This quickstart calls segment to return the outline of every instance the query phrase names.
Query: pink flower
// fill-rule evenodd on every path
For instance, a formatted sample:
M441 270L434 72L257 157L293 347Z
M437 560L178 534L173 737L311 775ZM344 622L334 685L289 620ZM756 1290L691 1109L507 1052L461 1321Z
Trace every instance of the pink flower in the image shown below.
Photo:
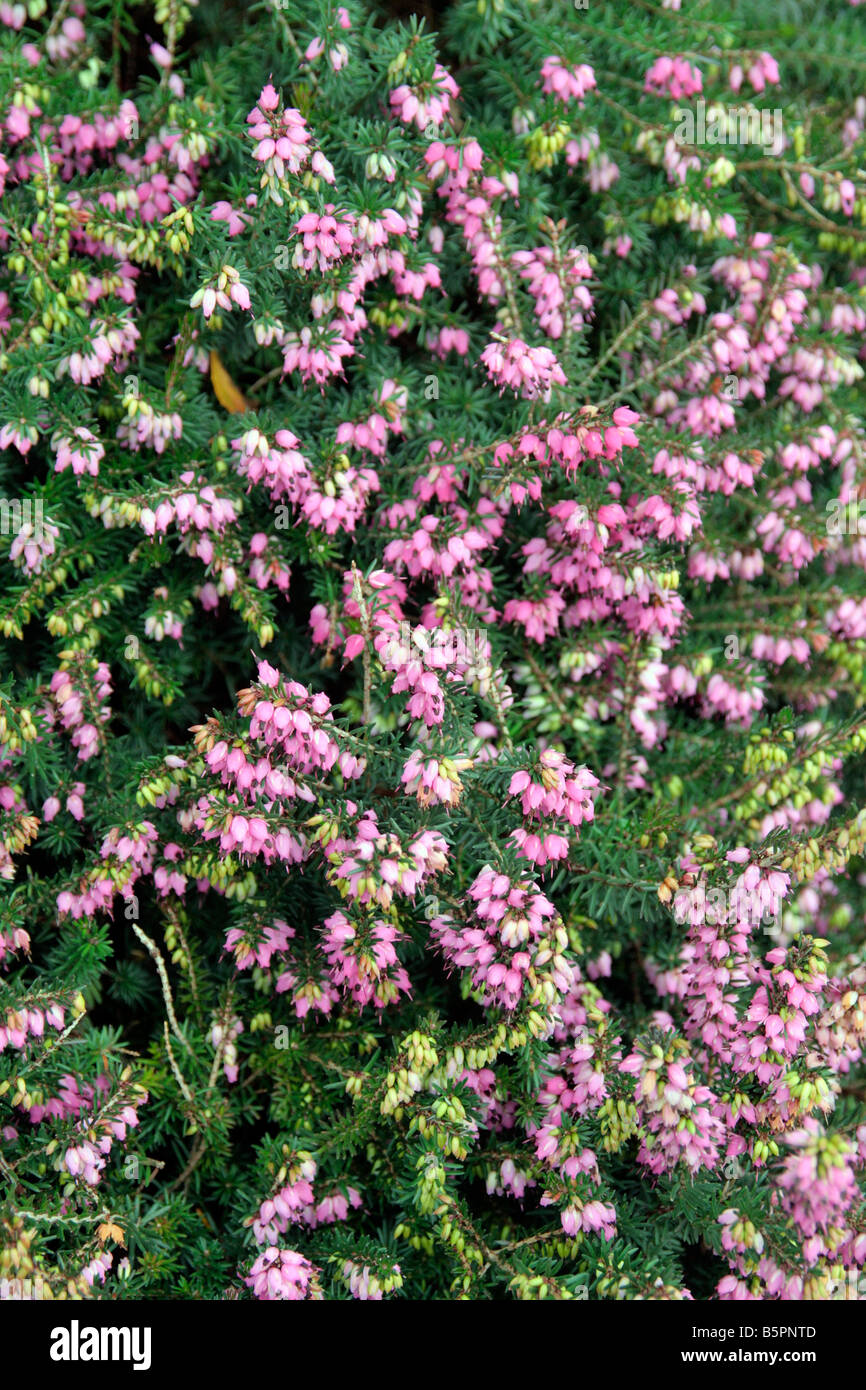
M517 337L504 344L492 342L482 351L481 358L492 381L500 386L500 393L506 386L528 399L549 400L553 385L566 386L566 377L553 352L547 347L531 347Z
M854 184L848 179L843 179L839 185L839 191L843 213L849 217L853 217L855 210L856 188Z
M211 220L223 221L227 223L229 236L234 236L240 233L248 223L249 219L247 215L235 209L231 203L225 200L220 200L211 207L210 214Z
M779 71L776 62L770 54L762 51L748 69L747 75L750 82L756 92L763 92L766 83L778 84L780 80Z
M459 96L459 87L451 76L440 64L436 63L431 80L412 87L404 83L389 93L389 103L401 121L407 125L413 123L423 132L428 125L438 126L442 123L450 109L451 99Z
M691 96L702 91L702 79L700 71L694 67L682 56L669 57L665 55L658 58L646 73L644 91L668 95L675 99Z
M299 1252L279 1248L274 1244L257 1257L244 1281L253 1291L256 1298L265 1301L287 1300L291 1301L318 1300L322 1297L314 1278L320 1272Z
M55 472L61 472L71 465L76 476L86 473L97 477L99 470L99 464L105 453L104 447L90 430L83 426L75 426L70 436L64 436L58 433L52 437L51 444L56 453Z
M541 70L542 89L545 93L553 95L564 104L568 104L572 99L576 99L582 108L586 93L597 86L593 69L590 65L584 64L568 67L556 56L545 57Z

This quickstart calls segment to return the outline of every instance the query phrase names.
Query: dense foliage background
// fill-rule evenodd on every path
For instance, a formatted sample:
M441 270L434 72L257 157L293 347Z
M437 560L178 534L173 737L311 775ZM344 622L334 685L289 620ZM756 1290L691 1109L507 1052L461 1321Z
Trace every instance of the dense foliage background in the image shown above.
M0 1291L9 1297L814 1298L853 1296L866 1255L863 1043L866 695L866 435L862 421L866 264L866 30L858 4L618 0L463 0L419 7L308 0L261 4L30 0L0 5L0 633Z

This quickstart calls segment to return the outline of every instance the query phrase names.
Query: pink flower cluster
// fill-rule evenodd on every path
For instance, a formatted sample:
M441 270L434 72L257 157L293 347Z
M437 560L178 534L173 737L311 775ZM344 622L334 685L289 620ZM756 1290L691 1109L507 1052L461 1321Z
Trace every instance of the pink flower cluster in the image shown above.
M696 1082L691 1059L685 1053L669 1056L662 1041L643 1048L638 1042L627 1058L621 1063L620 1070L636 1077L634 1098L640 1120L642 1141L637 1159L657 1175L673 1171L681 1161L693 1173L703 1167L714 1168L719 1158L719 1148L724 1138L724 1127L712 1108L715 1097L708 1087Z
M268 969L274 952L281 953L285 951L289 941L295 934L294 929L284 921L278 919L270 926L257 930L255 925L246 929L239 927L230 928L226 935L224 950L233 953L236 970L245 970L255 965L263 969Z
M730 71L729 82L731 90L737 94L740 90L745 76L752 86L755 92L763 92L767 83L772 84L778 84L780 80L778 65L772 55L767 52L760 52L744 73L744 67L739 63L733 64Z
M470 968L472 986L482 993L484 1006L496 1005L510 1012L521 1002L536 1002L548 1007L569 990L573 980L572 970L562 953L567 942L566 934L556 921L554 905L529 881L514 882L506 875L487 867L475 878L467 893L474 903L470 924L459 926L447 915L434 918L430 932L451 966ZM530 973L536 984L530 986Z
M394 1264L384 1276L381 1271L375 1271L367 1264L363 1264L358 1261L346 1260L342 1267L343 1278L354 1298L360 1301L381 1301L386 1293L402 1285L402 1272L399 1264Z
M489 343L482 352L481 357L491 380L500 387L500 392L507 387L527 399L549 400L553 386L566 386L567 379L553 351L545 346L532 347L518 337L503 343L496 341Z
M173 522L183 536L191 530L203 533L194 543L194 551L207 565L213 557L212 539L205 534L210 531L220 533L238 519L232 501L213 486L198 479L192 469L179 474L178 482L169 495L162 498L154 507L146 506L141 509L139 520L145 534L152 537L166 532Z
M291 261L295 268L306 274L315 269L324 274L344 257L352 253L354 242L354 218L348 214L338 212L334 205L329 203L322 214L311 212L303 214L294 225L294 232L298 238Z
M380 457L386 454L389 433L401 434L404 430L403 416L408 402L408 389L391 378L386 378L375 394L375 409L354 422L344 421L337 428L335 436L336 443L342 447L350 445Z
M256 1217L250 1218L246 1224L251 1225L257 1244L277 1247L280 1239L292 1225L301 1225L310 1229L346 1220L350 1209L358 1209L362 1206L360 1194L354 1187L349 1186L331 1191L317 1199L313 1187L317 1172L317 1163L308 1155L297 1154L289 1167L289 1176L275 1192L261 1203Z
M281 1300L302 1301L306 1299L317 1301L323 1297L311 1285L318 1270L300 1253L272 1245L257 1257L244 1281L253 1291L256 1298L263 1301L277 1301Z
M251 304L248 287L240 279L240 273L232 265L223 265L213 281L195 292L190 301L190 308L201 307L205 320L209 320L218 308L227 312L236 306L249 311Z
M329 536L341 531L352 532L365 513L370 497L380 489L379 476L371 466L355 466L345 455L322 476L317 476L309 459L300 452L298 439L289 430L276 431L273 446L256 428L231 442L239 456L236 463L237 472L251 481L268 487L272 498L285 500L308 525L320 528ZM375 410L362 426L344 422L338 427L339 443L354 443L357 433L358 445L374 453L383 452L378 414Z
M406 596L406 584L387 570L375 570L366 579L369 622L373 632L373 648L385 671L393 674L391 693L410 692L407 709L413 719L423 719L429 729L442 722L444 711L443 683L478 681L483 690L492 673L489 641L483 631L410 624L403 616L402 602ZM392 529L405 524L409 536L387 543L385 560L405 566L414 575L424 573L449 576L473 562L473 554L490 543L490 531L498 522L491 504L483 500L479 505L484 527L448 528L451 534L441 536L442 550L436 548L437 518L419 517L415 503L393 510L389 518ZM349 633L348 621L360 620L360 606L354 594L354 577L351 570L344 575L343 619L335 629L323 605L316 605L309 616L314 642L333 645L338 636L345 644L345 660L352 660L367 644L363 633ZM466 597L470 587L471 574L464 580ZM465 510L457 514L468 520Z
M36 1007L19 1010L7 1010L3 1023L0 1027L0 1053L8 1046L18 1050L24 1049L28 1037L41 1038L44 1034L46 1024L58 1031L62 1030L65 1016L63 1007L56 1002L44 1007ZM21 943L19 934L19 945L14 949L26 949L29 945L29 937L23 933L27 940Z
M56 370L58 380L68 374L76 384L87 385L103 376L107 366L111 365L119 372L132 355L141 334L129 318L115 316L115 324L109 327L103 319L93 319L89 326L89 348L86 352L76 351L61 359Z
M92 1098L94 1106L92 1112L79 1120L76 1127L82 1136L77 1143L69 1144L57 1162L58 1170L67 1172L74 1179L81 1179L86 1186L92 1187L98 1184L105 1169L114 1143L126 1140L128 1131L137 1127L139 1123L137 1109L147 1101L147 1093L139 1092L128 1102L117 1095L113 1096L102 1093L106 1097L100 1101L99 1092L95 1090Z
M394 832L382 832L376 814L373 810L362 813L351 835L336 835L323 850L328 863L327 877L342 893L363 907L374 902L389 910L396 892L412 898L426 881L442 871L448 862L448 845L439 831L420 830L404 845ZM350 814L355 813L355 804L350 802L346 806Z
M10 956L19 951L28 953L30 948L30 934L22 927L13 927L0 932L0 966ZM0 851L0 860L2 860L2 851ZM0 876L4 876L1 868Z
M380 1010L396 1001L400 994L411 994L409 977L400 962L395 947L404 936L394 925L379 918L365 919L354 924L339 910L324 921L323 947L334 985L347 993L358 1010L370 1003Z
M134 416L128 416L119 423L116 436L123 446L133 452L151 449L160 456L172 443L181 439L183 435L183 419L177 411L167 411L153 406L145 397L135 397Z
M702 91L702 79L700 71L692 66L684 57L663 55L657 59L646 73L644 91L668 95L675 99L691 96Z
M60 532L57 526L46 520L42 520L35 523L31 521L25 521L15 535L9 548L9 559L17 567L22 568L27 575L38 575L55 551L55 541L59 538Z
M586 93L597 86L593 68L588 63L568 67L558 56L549 56L544 59L541 70L542 90L547 94L553 95L564 105L575 99L582 108Z
M472 761L468 759L448 760L425 756L420 749L412 753L404 766L401 779L406 794L415 797L421 806L440 805L455 807L459 804L462 787L459 778L459 773L472 765Z
M348 50L345 44L339 41L334 43L330 40L335 25L331 24L328 28L326 38L316 36L308 45L304 55L308 62L315 62L323 53L327 53L328 60L335 72L339 72L347 64L349 56ZM347 11L344 6L338 6L335 17L337 29L345 31L351 29L351 20Z
M87 473L93 476L98 476L100 462L104 456L105 451L102 444L90 430L83 426L75 426L69 436L57 433L52 437L51 444L56 456L55 471L62 472L70 465L77 476Z
M535 302L535 311L540 326L548 337L558 341L566 332L571 333L581 330L592 313L593 297L584 282L592 278L593 272L584 250L580 248L566 251L564 255L557 256L553 247L542 246L512 254L512 262L520 267L521 278L527 281L527 287Z
M51 678L50 691L64 730L72 731L72 745L76 748L79 760L84 762L96 755L100 746L99 727L110 718L111 712L105 704L111 696L112 690L110 671L105 663L79 663L79 670L58 670Z
M257 142L252 157L264 166L262 186L267 187L272 200L282 206L282 200L277 185L284 179L287 172L298 173L310 157L310 135L303 117L295 108L281 108L281 100L273 86L267 83L259 96L258 105L247 115L248 135Z
M594 818L594 795L600 782L586 766L575 770L574 765L555 749L546 749L540 754L541 780L536 782L528 771L518 771L512 777L508 791L509 796L521 796L523 813L529 822L555 820L575 828ZM539 833L523 828L514 831L511 838L518 847L518 855L541 867L567 857L569 844L568 834L539 825Z
M428 180L438 185L438 196L446 200L446 220L460 226L471 255L481 297L495 306L502 298L508 273L505 253L501 245L502 225L496 204L507 194L516 199L518 192L518 181L515 173L503 172L501 179L491 173L481 176L484 154L477 141L469 140L456 145L435 140L424 153Z
M287 831L279 812L284 803L298 799L312 803L317 798L306 782L337 768L346 780L360 776L365 761L339 745L328 698L322 692L312 695L298 682L284 681L277 670L263 661L258 665L259 684L239 694L239 712L250 717L248 739L231 747L225 738L215 739L206 754L206 765L232 793L222 807L218 829L211 797L201 797L195 819L206 840L218 837L222 851L261 856L266 864L278 859L301 863L307 852L305 836Z
M445 119L450 109L451 100L459 97L459 87L449 73L440 64L436 63L432 78L427 82L412 85L402 84L389 93L389 104L403 124L415 123L419 130L424 131L428 125L439 126Z

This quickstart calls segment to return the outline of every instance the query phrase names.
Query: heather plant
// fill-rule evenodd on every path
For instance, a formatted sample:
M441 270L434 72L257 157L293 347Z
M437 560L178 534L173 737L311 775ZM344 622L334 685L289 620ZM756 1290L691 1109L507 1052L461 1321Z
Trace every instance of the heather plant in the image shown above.
M459 0L404 19L360 0L263 4L25 0L0 5L0 633L0 1294L17 1298L821 1300L850 1295L866 1262L864 1048L866 1029L866 713L866 431L862 420L866 266L866 30L857 4L743 2L732 15L705 0Z

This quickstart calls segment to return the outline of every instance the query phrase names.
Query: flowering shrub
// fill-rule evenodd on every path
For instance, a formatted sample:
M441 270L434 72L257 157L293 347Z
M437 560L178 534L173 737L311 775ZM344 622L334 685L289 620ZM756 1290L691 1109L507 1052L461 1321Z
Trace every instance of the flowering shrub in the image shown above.
M0 686L0 1291L15 1297L35 1278L47 1297L310 1299L832 1299L864 1266L866 758L866 433L862 418L866 267L866 91L861 12L839 0L831 22L782 27L762 0L720 17L705 0L571 6L560 0L453 0L435 32L354 0L295 0L239 10L231 35L214 5L158 0L144 28L127 5L24 0L0 6L0 432L3 677Z

